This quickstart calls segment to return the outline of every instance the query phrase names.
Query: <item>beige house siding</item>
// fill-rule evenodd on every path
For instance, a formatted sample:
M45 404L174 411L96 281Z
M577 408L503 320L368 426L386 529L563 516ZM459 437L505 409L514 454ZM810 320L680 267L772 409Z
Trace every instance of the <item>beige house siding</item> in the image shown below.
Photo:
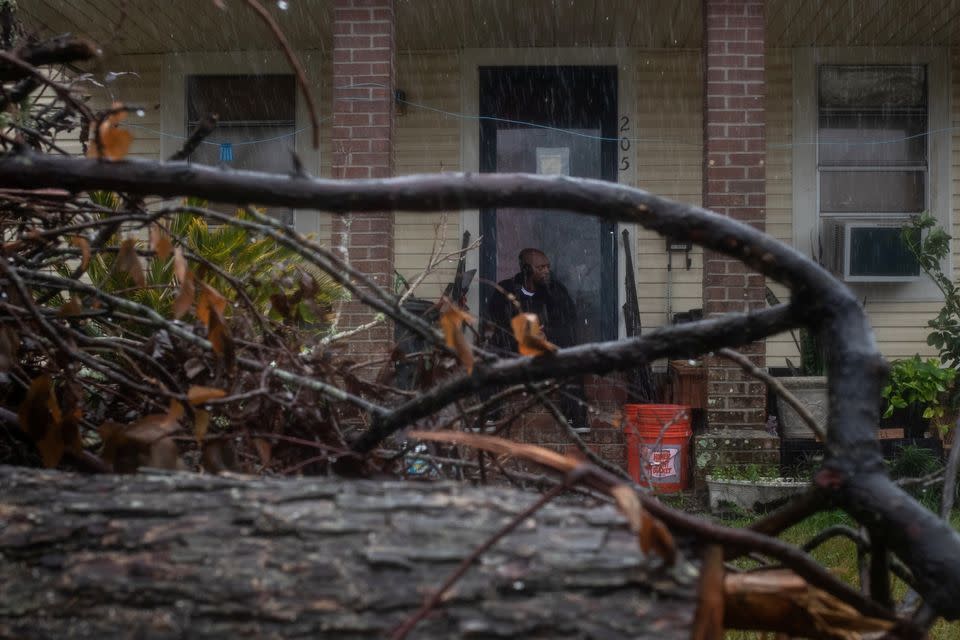
M635 186L669 198L697 204L701 203L702 87L699 51L634 50L633 67L620 75L620 82L634 82L635 102L630 110L632 142L628 157L635 168ZM791 49L772 49L767 51L767 232L789 245L793 243L792 195L793 90ZM109 71L125 72L103 88L87 83L93 109L107 108L114 99L144 108L144 117L128 116L134 136L131 157L158 159L160 155L162 56L150 54L115 57L108 63ZM410 105L396 118L395 161L397 175L460 170L460 119ZM459 53L455 51L399 52L397 88L404 90L408 101L455 113L467 111L461 103ZM925 343L927 322L940 308L939 302L879 302L865 301L881 350L889 358L907 357L915 353L935 354ZM400 213L394 235L397 271L412 281L425 267L438 232L446 254L459 248L461 232L459 212L450 211L444 226L442 214ZM645 329L665 324L667 303L667 257L661 237L641 230L635 240L638 292ZM672 276L672 310L676 312L701 307L702 254L697 248L691 253L692 268L686 271L682 255L675 255ZM330 118L331 72L329 60L321 62L319 100L321 127L320 176L330 176ZM960 238L960 130L953 130L951 151L952 235ZM416 295L436 299L451 278L457 262L453 259L423 281ZM768 340L768 365L782 367L785 358L797 359L796 347L788 334ZM960 126L960 49L951 51L951 127ZM297 225L325 242L330 238L330 215L320 213L313 223L302 217ZM78 131L61 136L58 142L67 149L79 151ZM953 268L959 274L960 245L954 247ZM787 291L774 283L774 292L786 301Z
M621 82L634 82L637 99L633 110L635 114L631 137L638 138L631 146L636 173L636 186L655 194L683 202L699 205L702 200L702 79L699 51L642 50L637 52L635 73L622 77ZM668 285L667 257L664 239L655 233L640 229L635 245L634 262L637 269L637 290L644 330L666 324ZM671 305L674 313L702 307L702 251L697 247L691 252L692 266L687 271L684 254L674 254L671 274Z
M767 232L782 242L793 246L792 160L793 122L792 50L787 49L771 49L766 51L766 82L767 86L766 105L766 137L767 143L766 176ZM767 340L767 366L784 366L787 357L796 365L799 359L798 351L790 334L781 334ZM788 289L778 283L768 280L767 284L780 300L785 302L790 298Z
M394 144L396 175L460 171L460 122L458 118L433 111L435 109L457 114L461 112L459 55L457 51L399 52L397 60L397 88L405 93L407 102L425 106L401 105L396 118ZM460 211L447 211L445 217L443 213L398 212L394 227L395 269L409 281L413 281L429 266L432 249L436 246L438 256L449 254L461 248ZM416 296L434 300L441 295L446 284L452 280L457 266L457 257L452 257L426 276L415 292Z

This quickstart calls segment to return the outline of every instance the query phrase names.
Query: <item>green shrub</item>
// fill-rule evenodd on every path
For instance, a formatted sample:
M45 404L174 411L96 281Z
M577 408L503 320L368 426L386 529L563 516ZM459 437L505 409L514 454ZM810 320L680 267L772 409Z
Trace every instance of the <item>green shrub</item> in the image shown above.
M889 381L882 391L882 396L886 401L886 409L882 417L890 417L896 409L906 409L912 406L922 410L923 419L941 418L945 412L944 403L947 391L952 387L957 371L951 368L944 368L934 359L923 360L917 355L910 359L898 360L892 364Z

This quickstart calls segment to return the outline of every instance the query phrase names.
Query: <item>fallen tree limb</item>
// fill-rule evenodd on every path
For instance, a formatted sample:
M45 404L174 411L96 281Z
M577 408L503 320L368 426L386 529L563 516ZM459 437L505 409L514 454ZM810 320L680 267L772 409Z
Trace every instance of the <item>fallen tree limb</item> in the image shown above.
M741 260L748 267L791 288L792 297L787 314L770 332L800 323L814 331L827 346L830 412L826 442L827 460L813 480L828 504L843 507L862 523L885 535L884 545L901 558L916 578L916 588L938 614L950 619L960 618L960 535L891 482L885 470L875 432L879 419L878 400L888 367L876 347L869 321L854 293L806 257L753 227L699 208L675 202L630 187L594 180L509 174L419 176L378 180L321 180L148 161L106 162L19 153L0 156L0 180L7 188L62 188L77 192L94 189L110 189L141 196L197 196L223 202L268 204L338 212L415 211L494 207L557 208L593 215L609 221L633 222L664 235L694 243ZM360 450L408 424L431 404L434 410L476 390L472 382L455 379L422 395L421 403L400 405L375 424L355 448ZM746 325L766 316L761 312L729 319ZM708 321L687 325L691 331L723 328ZM683 350L683 345L663 345L662 354ZM537 380L515 372L514 382ZM687 345L708 348L705 340L692 340ZM649 343L633 356L650 356ZM530 368L534 369L548 358L535 358ZM489 369L510 368L510 364L495 363ZM768 335L760 330L751 341ZM504 382L493 376L486 382Z
M0 634L3 638L154 638L301 637L381 638L413 611L457 564L496 530L535 501L537 496L509 490L469 489L457 484L312 480L289 481L173 474L125 476L87 476L0 466ZM419 623L413 638L446 638L466 636L544 638L582 637L688 639L695 601L695 578L688 565L667 571L656 557L644 558L622 517L610 506L584 508L567 502L550 504L501 541L464 575L441 607Z

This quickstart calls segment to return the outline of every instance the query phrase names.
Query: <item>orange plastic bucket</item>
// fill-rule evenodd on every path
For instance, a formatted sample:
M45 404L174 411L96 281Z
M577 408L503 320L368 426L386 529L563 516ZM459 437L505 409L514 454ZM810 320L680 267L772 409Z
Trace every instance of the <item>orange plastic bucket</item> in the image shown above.
M689 486L689 449L691 434L691 411L689 407L681 405L647 404L626 404L624 408L624 423L628 472L635 481L645 486L650 486L663 493L681 491Z

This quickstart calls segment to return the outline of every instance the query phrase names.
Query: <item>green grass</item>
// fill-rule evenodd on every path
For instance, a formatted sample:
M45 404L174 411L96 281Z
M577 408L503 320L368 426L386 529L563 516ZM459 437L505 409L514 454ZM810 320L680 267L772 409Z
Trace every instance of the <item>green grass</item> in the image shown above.
M854 586L859 586L855 545L844 538L833 538L812 552L813 557L837 576ZM825 528L837 524L855 525L854 521L840 510L820 513L789 529L780 538L795 545L801 545ZM929 636L930 640L960 640L960 623L948 623L941 620L931 631ZM763 634L754 632L728 631L725 640L763 640ZM894 578L894 598L899 599L905 595L907 585ZM750 519L740 518L726 523L730 526L741 527L749 524ZM951 522L955 529L960 530L960 509L952 514ZM741 560L739 565L745 568L753 565L748 561Z

